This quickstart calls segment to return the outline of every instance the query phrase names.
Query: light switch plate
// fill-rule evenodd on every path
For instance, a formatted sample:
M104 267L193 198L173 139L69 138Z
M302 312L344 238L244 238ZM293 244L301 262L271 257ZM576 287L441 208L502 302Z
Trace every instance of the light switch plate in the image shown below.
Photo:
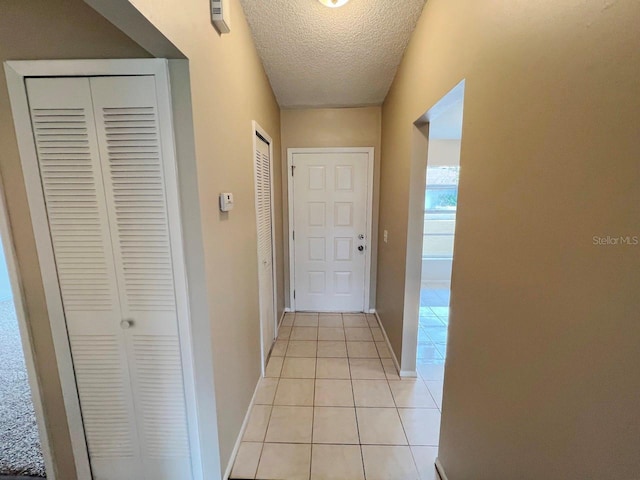
M234 201L233 194L231 193L221 193L219 197L219 207L222 212L228 212L232 210L234 205Z

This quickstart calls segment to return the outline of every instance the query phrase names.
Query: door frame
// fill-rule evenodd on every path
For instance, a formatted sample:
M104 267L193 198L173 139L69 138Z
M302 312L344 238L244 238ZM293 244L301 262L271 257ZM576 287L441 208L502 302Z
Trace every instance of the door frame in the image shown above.
M180 194L178 184L176 149L173 125L172 94L170 83L168 61L164 59L117 59L113 60L53 60L5 61L5 70L28 201L51 328L56 358L78 480L91 480L92 476L88 451L62 301L39 170L34 136L31 122L26 85L26 77L74 77L143 75L154 76L156 85L159 129L163 134L161 142L165 159L163 163L165 178L170 180L166 186L167 208L174 274L177 314L183 373L192 468L194 479L201 480L215 473L209 472L205 474L201 452L197 394L195 382L195 364L202 365L201 359L193 354L193 341L180 208Z
M366 153L368 157L368 167L366 211L366 222L367 246L365 250L365 259L363 312L370 312L371 267L373 232L373 199L375 158L374 153L374 147L320 147L316 148L288 148L287 172L288 186L288 231L289 247L289 285L290 311L296 312L296 305L294 296L295 286L295 242L293 237L294 225L294 205L293 158L295 154L326 154L349 153Z
M273 305L274 309L273 313L274 325L274 341L278 334L277 295L276 251L275 213L274 202L274 173L273 150L273 141L271 137L256 121L252 121L252 135L254 175L254 191L256 215L256 226L258 229L258 199L255 191L257 184L257 174L255 158L255 154L257 147L258 134L269 144L270 174L270 205L272 252L272 263ZM263 327L265 321L260 314L261 364L262 376L265 376L266 362L265 349L272 347L264 345ZM260 267L259 252L259 248L256 249L257 254L258 270Z
M420 117L413 122L411 138L411 156L408 207L408 217L403 311L402 348L400 360L400 376L410 378L417 377L417 357L419 326L420 297L422 274L422 259L424 236L424 221L426 178L427 167L429 162L429 134L430 122L442 112L457 102L464 101L466 80L463 79L433 105Z
M0 187L0 237L5 256L13 303L16 315L32 400L46 472L48 479L55 480L57 474L51 453L50 443L40 385L40 378L36 369L34 345L29 316L25 307L25 303L21 277L16 256L10 221L3 187ZM0 186L4 183L0 180Z

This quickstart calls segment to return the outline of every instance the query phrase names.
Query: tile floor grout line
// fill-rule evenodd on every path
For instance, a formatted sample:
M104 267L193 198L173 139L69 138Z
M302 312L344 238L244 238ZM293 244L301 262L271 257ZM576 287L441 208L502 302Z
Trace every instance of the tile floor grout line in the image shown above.
M399 411L400 409L397 404L397 403L394 396L394 404L396 405L395 409L397 414L400 421L400 424L403 430L404 435L407 442L407 445L410 449L410 443L409 438L407 434L405 426L402 420L402 416L401 416ZM393 396L393 391L392 393L392 398Z
M262 461L262 455L264 448L265 442L261 442L260 451L260 453L258 457L258 462L256 466L256 470L253 476L254 479L256 479L258 475L258 471L260 464L261 459ZM234 464L237 459L237 456L235 461L234 459ZM233 467L232 470L233 472Z
M362 440L360 434L359 422L358 418L356 402L355 397L355 391L353 383L354 379L351 373L351 363L348 357L347 362L349 370L350 382L352 390L352 396L354 407L354 414L356 417L356 426L358 434L358 438L360 454L360 457L362 465L362 471L364 480L366 480L366 472L364 462L364 458L362 446ZM346 338L346 332L345 335Z
M319 324L319 314L318 316L318 327L316 333L316 354L314 368L313 388L312 405L311 430L310 447L309 470L309 479L311 480L312 476L313 460L313 445L315 425L315 396L317 376L318 364L318 358Z
M388 388L389 388L395 407L396 415L397 413L400 423L400 424L403 430L403 433L407 442L407 445L409 449L412 456L412 460L413 460L413 456L411 452L410 444L409 440L404 423L403 424L402 418L399 412L399 407L392 389L391 390L391 385L388 379L387 380ZM416 467L416 471L417 471L417 467L415 464L415 459L414 461L414 466Z
M418 470L418 465L415 458L412 447L410 444L409 447L408 445L410 455L413 462L414 467L416 472L418 473L418 477L421 478L422 478L422 476L419 469ZM435 464L434 467L435 469Z
M429 394L432 399L434 404L441 414L441 407L436 400L435 396L433 394L430 389L425 380L421 378L421 379L427 390Z
M392 396L395 405L395 409L397 414L400 421L400 424L403 430L403 432L407 441L407 447L409 451L416 473L418 473L418 477L421 478L420 471L419 473L418 467L413 454L412 446L409 440L404 423L403 424L402 418L399 412L399 408L392 390L391 392ZM389 389L391 390L391 386L389 383ZM387 378L387 384L389 381Z
M280 381L280 377L277 378L276 390L274 394L274 397L271 403L271 407L269 417L267 421L267 428L265 429L265 433L261 445L260 454L258 459L258 463L256 467L256 471L254 475L254 479L258 477L258 472L264 449L264 446L266 442L266 437L270 422L273 411L275 400L275 396L276 396ZM237 460L237 455L235 460L234 458L234 464Z
M268 420L267 421L267 428L265 429L265 433L263 439L263 446L265 442L266 444L266 439L269 428L270 421L273 413L273 410L275 406L275 398L277 395L278 390L280 383L280 377L278 377L278 380L275 393L274 398L272 401L271 407Z

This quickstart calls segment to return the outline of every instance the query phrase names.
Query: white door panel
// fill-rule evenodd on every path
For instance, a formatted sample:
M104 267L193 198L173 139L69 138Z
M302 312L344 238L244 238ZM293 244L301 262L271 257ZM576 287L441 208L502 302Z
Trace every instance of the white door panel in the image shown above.
M293 180L293 204L295 264L294 280L296 311L364 311L367 232L367 213L369 166L369 157L367 153L294 153L293 158L294 173Z

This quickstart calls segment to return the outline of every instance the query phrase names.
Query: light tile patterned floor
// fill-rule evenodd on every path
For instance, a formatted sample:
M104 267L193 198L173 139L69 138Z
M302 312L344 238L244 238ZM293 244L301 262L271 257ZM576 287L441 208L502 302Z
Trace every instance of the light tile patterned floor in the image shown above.
M446 354L448 323L449 325L449 308L450 292L446 289L421 289L421 296L420 313L418 335L417 370L424 380L433 381L442 381Z
M437 480L434 466L439 435L442 380L438 364L424 369L424 375L417 379L400 379L375 316L362 314L286 314L264 378L260 384L245 433L230 478L235 479L290 480Z

